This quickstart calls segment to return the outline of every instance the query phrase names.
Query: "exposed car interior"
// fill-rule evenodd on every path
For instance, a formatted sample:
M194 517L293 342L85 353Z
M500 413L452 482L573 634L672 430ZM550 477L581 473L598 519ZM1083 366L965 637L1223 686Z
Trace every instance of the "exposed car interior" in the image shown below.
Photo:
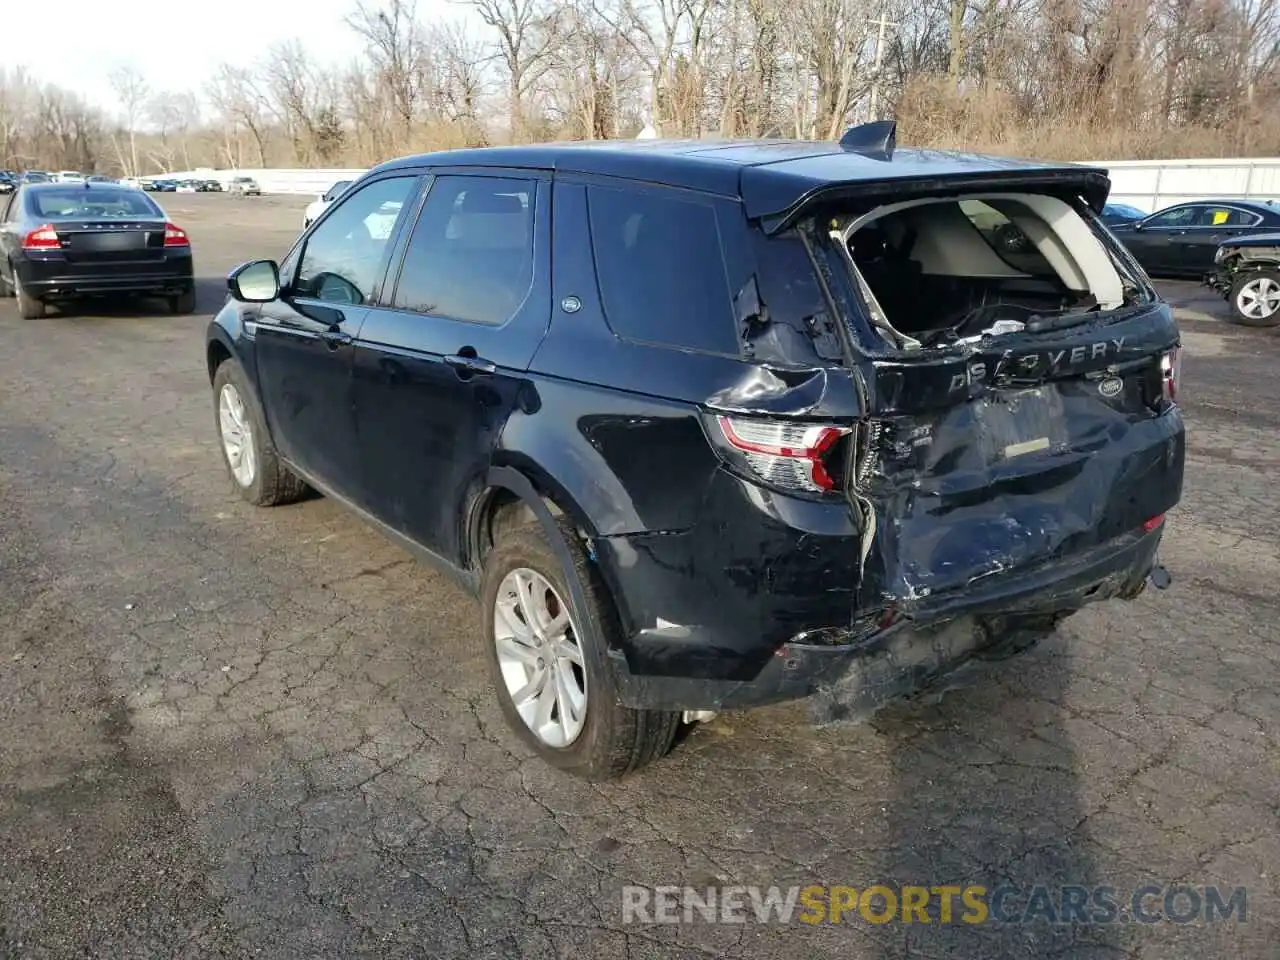
M1035 194L996 194L952 199L923 199L882 206L860 216L838 220L831 234L848 253L861 294L875 326L895 346L911 348L946 345L985 334L1017 331L1035 318L1072 312L1117 309L1136 294L1091 226L1068 203L1051 196ZM1012 252L999 243L999 230L1011 224L1030 241Z

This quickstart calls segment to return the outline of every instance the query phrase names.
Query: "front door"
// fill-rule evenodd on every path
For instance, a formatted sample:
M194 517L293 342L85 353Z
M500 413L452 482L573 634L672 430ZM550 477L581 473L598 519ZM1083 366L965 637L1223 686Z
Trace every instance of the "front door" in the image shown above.
M1133 231L1125 234L1124 240L1130 251L1139 261L1147 272L1159 276L1179 273L1183 269L1180 265L1180 241L1197 221L1202 207L1188 204L1170 209L1154 215L1135 227Z
M351 380L353 343L382 283L395 234L418 188L421 179L411 175L376 180L350 194L305 239L292 276L283 278L280 298L263 306L253 319L259 392L275 444L285 459L326 489L355 500L361 494L361 473L352 406Z
M411 233L400 269L388 276L386 306L371 310L358 335L355 354L354 396L360 449L366 467L370 512L398 531L453 564L463 555L462 506L472 486L482 481L505 424L527 389L525 373L550 320L549 243L550 182L526 171L508 174L496 170L492 175L441 175L434 177Z

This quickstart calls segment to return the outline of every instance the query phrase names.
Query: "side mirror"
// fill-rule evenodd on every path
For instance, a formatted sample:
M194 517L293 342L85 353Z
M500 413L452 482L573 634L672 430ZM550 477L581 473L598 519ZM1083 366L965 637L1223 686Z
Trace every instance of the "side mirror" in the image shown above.
M227 282L231 296L238 301L250 303L264 303L274 301L280 294L279 269L277 264L270 260L258 260L244 263L233 270L228 277Z

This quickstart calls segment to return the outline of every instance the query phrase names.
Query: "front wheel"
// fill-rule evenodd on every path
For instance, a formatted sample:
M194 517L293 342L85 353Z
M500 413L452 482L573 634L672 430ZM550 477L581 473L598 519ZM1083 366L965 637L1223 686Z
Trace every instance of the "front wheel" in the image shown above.
M1230 297L1234 321L1243 325L1258 327L1271 327L1280 324L1280 270L1256 270L1238 275L1233 282Z
M305 484L282 463L266 428L263 412L243 369L236 360L226 360L218 368L214 376L215 420L224 464L237 490L244 499L258 506L271 506L294 502L307 490Z
M667 754L679 730L679 713L621 707L605 647L621 631L614 606L572 527L561 518L556 533L570 549L572 568L565 571L541 523L528 524L504 536L485 559L481 595L486 653L502 712L514 732L545 761L562 770L595 782L619 778ZM586 610L573 610L568 578L572 576L586 597Z

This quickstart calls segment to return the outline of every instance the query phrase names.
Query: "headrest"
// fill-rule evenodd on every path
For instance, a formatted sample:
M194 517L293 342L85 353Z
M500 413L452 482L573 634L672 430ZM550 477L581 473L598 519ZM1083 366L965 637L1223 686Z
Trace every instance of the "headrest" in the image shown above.
M463 196L460 212L468 214L523 214L524 206L516 195L502 195L485 192L469 192Z

